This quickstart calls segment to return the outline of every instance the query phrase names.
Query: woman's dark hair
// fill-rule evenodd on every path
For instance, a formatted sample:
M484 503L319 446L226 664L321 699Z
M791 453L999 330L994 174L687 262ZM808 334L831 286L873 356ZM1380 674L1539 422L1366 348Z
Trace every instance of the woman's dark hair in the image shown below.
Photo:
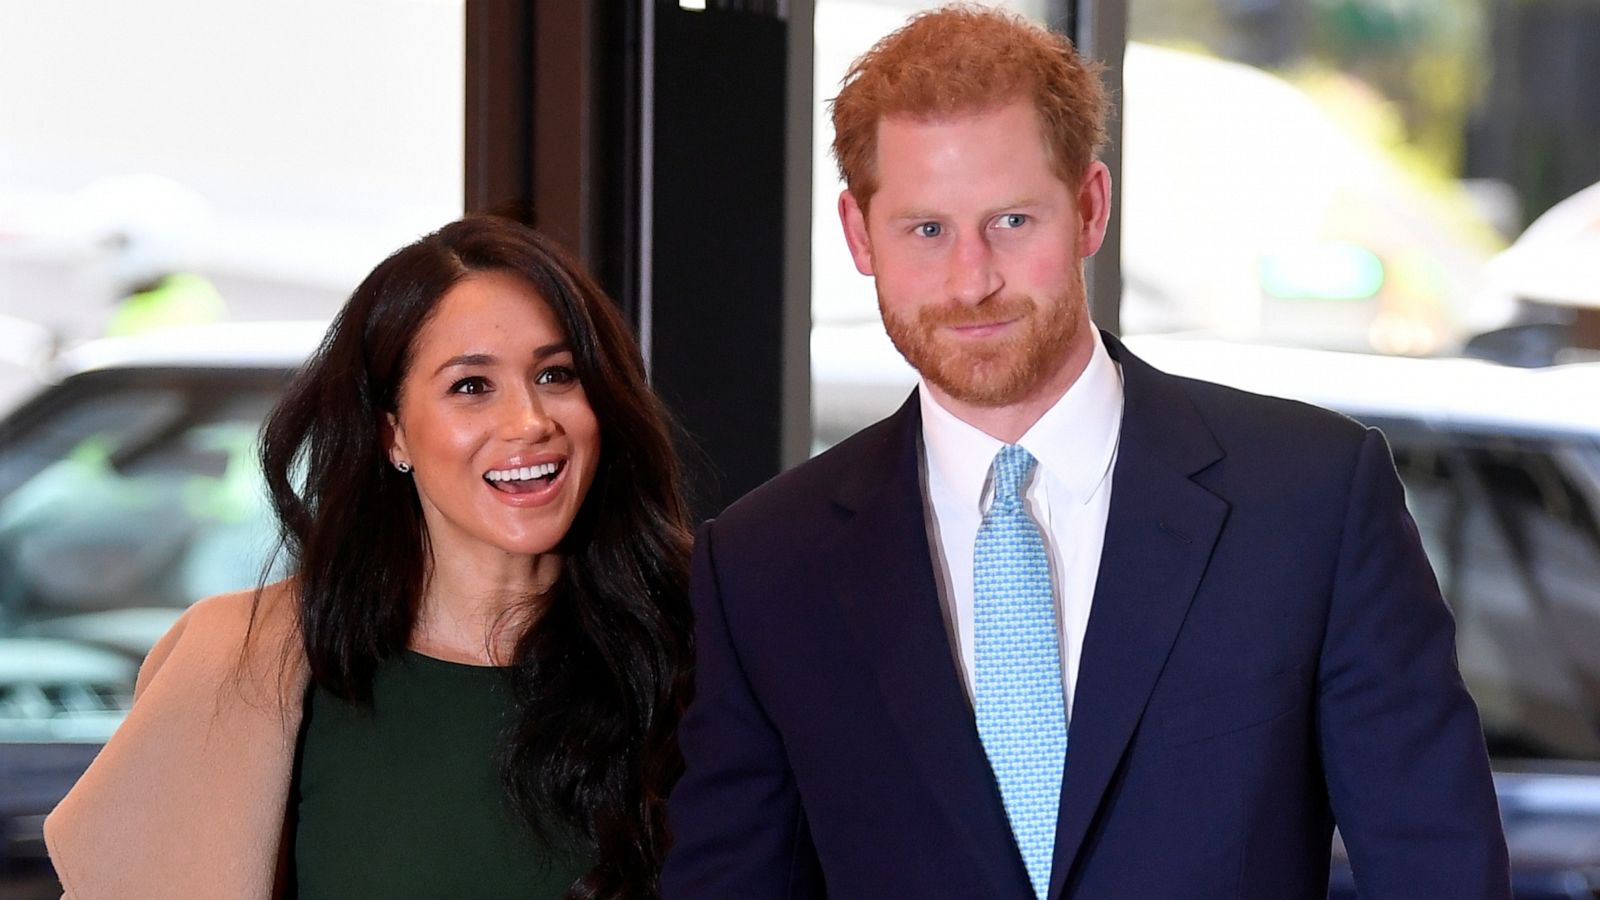
M313 684L352 702L370 702L374 669L407 646L422 594L430 551L420 504L412 479L391 467L386 451L386 413L393 413L417 336L450 288L475 272L509 272L527 279L562 324L585 395L600 425L600 457L594 480L563 543L562 574L545 596L527 599L534 623L517 641L511 679L517 714L500 759L513 806L542 838L594 855L598 862L567 894L573 898L641 897L656 894L660 861L666 847L664 796L682 768L673 733L688 691L691 641L686 589L690 532L667 416L647 383L639 351L619 313L589 277L550 240L513 221L474 216L451 224L392 254L359 285L264 427L262 462L299 594L298 617Z

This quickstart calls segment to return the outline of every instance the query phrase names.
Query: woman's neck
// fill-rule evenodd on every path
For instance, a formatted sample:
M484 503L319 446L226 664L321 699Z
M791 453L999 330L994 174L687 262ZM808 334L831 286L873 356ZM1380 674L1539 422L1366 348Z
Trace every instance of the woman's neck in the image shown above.
M535 598L543 597L560 573L561 559L554 554L543 554L533 558L508 555L498 559L465 561L458 558L435 558L430 565L410 642L411 649L428 656L467 664L508 665L512 661L517 643L539 613Z

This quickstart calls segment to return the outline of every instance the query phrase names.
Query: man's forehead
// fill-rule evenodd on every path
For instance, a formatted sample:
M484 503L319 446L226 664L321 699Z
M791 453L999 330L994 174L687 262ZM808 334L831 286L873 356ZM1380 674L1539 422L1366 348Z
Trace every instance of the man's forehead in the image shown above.
M936 126L956 124L995 115L1016 106L1026 107L1037 118L1037 110L1028 97L1021 95L1001 95L979 101L928 110L900 109L889 109L882 113L877 120L877 127L880 132L886 124L918 126Z
M1029 105L1008 104L1004 106L947 115L930 116L903 114L882 117L877 124L872 162L880 180L885 173L885 164L892 168L910 164L916 159L936 166L940 159L1005 148L1011 153L1028 153L1028 147L1037 148L1048 165L1054 154L1036 111Z

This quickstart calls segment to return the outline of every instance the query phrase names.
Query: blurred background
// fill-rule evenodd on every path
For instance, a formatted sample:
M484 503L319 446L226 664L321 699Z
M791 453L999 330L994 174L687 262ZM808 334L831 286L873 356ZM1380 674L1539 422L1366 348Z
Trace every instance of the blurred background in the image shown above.
M57 897L38 829L126 711L138 660L189 602L271 577L274 530L260 492L253 441L263 415L357 281L390 251L468 210L514 214L561 238L593 268L636 326L656 384L684 422L698 510L706 516L764 479L894 410L916 380L881 331L871 281L856 274L839 232L826 105L851 59L928 3L910 0L296 0L249 5L180 0L0 2L0 898ZM1114 99L1115 234L1089 273L1095 319L1161 368L1328 405L1385 429L1459 629L1462 668L1483 712L1523 897L1600 897L1600 186L1600 3L1581 0L1018 0L1001 5L1062 31L1105 64ZM1350 891L1348 871L1335 867L1334 894Z

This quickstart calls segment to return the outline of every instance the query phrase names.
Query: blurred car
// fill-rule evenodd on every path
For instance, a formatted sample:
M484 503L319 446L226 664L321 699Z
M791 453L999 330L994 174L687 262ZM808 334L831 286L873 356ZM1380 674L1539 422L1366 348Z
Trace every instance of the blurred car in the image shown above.
M277 531L261 485L255 445L262 419L280 395L288 377L319 342L326 323L257 323L186 328L85 344L56 360L52 382L0 421L0 879L43 865L42 819L75 781L130 707L137 668L145 653L190 603L210 594L249 587L267 575Z
M1486 268L1482 302L1517 306L1517 321L1559 324L1569 347L1564 355L1600 355L1600 183L1595 183L1556 204L1533 222L1510 248L1491 259Z
M1138 336L1126 341L1131 350L1164 371L1325 406L1382 429L1390 443L1425 547L1457 621L1459 666L1481 713L1512 857L1516 894L1522 900L1600 897L1600 362L1523 369L1478 359L1418 359L1232 343L1176 336ZM828 444L897 407L916 380L876 326L818 326L812 342L818 442ZM1338 851L1331 897L1355 897L1349 868Z

